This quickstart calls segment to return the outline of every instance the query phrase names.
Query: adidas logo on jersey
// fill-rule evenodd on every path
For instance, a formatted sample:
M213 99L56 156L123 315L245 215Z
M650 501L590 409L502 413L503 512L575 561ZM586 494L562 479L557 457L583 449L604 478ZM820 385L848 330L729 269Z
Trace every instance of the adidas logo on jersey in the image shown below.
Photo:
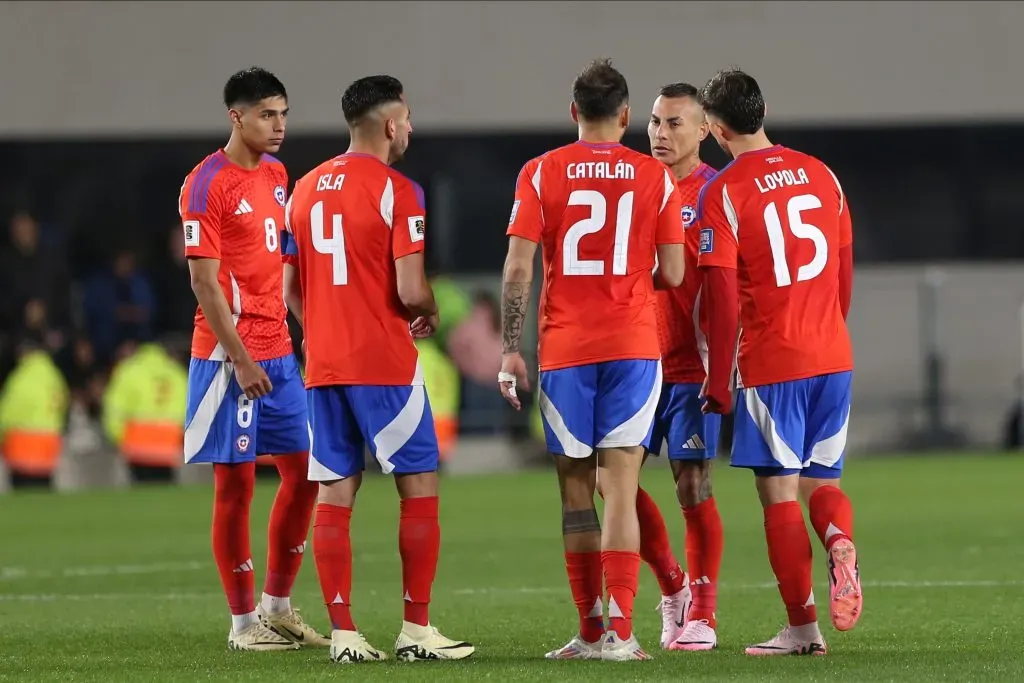
M242 198L235 212L234 211L235 215L240 215L250 213L254 210L253 209L246 199Z
M688 439L683 445L683 449L705 449L706 447L701 437L695 434Z

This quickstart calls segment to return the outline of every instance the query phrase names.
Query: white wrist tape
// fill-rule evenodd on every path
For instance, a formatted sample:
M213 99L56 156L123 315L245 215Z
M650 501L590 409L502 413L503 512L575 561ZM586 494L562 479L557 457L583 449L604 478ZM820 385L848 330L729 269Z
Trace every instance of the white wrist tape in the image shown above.
M516 396L516 387L517 381L516 377L513 373L499 372L498 375L498 383L511 383L510 392L512 396Z

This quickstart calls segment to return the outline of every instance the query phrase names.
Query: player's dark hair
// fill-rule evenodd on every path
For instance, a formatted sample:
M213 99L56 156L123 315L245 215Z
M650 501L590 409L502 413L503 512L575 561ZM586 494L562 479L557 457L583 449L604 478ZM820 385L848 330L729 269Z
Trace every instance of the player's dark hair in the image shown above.
M759 85L753 77L738 69L718 71L701 89L698 100L707 113L718 118L735 133L743 135L753 134L762 128L765 114L765 102Z
M665 85L659 91L660 96L672 99L678 98L689 97L697 101L699 92L697 88L691 84L682 82Z
M287 92L282 82L272 73L260 67L253 66L236 73L229 79L224 87L223 96L225 106L229 108L240 106L252 106L267 98L280 96L287 99Z
M376 75L358 79L348 86L342 95L342 109L346 122L350 125L357 125L365 116L379 107L389 103L402 101L404 90L402 83L396 78L386 75Z
M619 113L623 105L627 104L629 99L628 85L623 75L613 67L610 59L599 59L590 63L575 79L572 89L572 95L579 117L586 120L595 121L612 118Z

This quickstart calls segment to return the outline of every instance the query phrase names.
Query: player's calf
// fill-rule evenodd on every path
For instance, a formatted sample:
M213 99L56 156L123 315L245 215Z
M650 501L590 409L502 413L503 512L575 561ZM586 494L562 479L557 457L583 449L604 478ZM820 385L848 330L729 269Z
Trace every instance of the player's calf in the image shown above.
M858 621L863 609L863 596L859 570L858 554L852 539L853 529L853 514L851 501L838 486L838 480L801 478L802 493L807 501L813 526L828 554L827 563L827 573L830 591L830 618L836 630L844 631L852 629Z
M677 460L671 461L676 483L676 490L686 523L686 552L692 601L685 619L705 622L712 631L716 628L717 582L724 544L722 522L712 493L711 478L711 461L707 459L691 460Z

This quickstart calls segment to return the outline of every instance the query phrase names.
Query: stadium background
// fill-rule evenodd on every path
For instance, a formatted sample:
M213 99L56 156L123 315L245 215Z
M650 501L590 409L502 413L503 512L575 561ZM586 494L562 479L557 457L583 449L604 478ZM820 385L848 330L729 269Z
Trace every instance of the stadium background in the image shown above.
M430 265L445 293L441 317L450 324L467 311L466 323L448 330L443 351L461 370L460 433L443 486L443 547L432 611L445 629L480 645L473 661L433 674L451 680L596 680L594 666L551 667L537 656L564 641L572 618L558 532L558 494L551 471L524 469L546 461L526 419L503 406L492 384L501 343L482 292L497 293L515 175L528 157L576 137L567 113L571 78L593 56L611 56L631 83L634 127L626 143L644 152L646 111L659 86L678 79L700 84L718 68L739 64L760 79L768 102L767 130L774 140L820 156L838 172L854 209L856 274L851 322L857 365L849 469L842 482L854 501L867 595L865 616L851 634L826 633L832 657L751 663L741 647L766 637L783 618L765 552L761 515L747 473L718 466L714 485L727 536L719 595L720 651L697 660L659 652L643 673L647 680L678 680L682 672L706 680L1024 680L1018 633L1024 614L1021 473L1013 415L1022 360L1024 129L1024 89L1019 88L1024 3L968 2L408 2L0 2L0 365L3 377L0 422L5 448L14 425L50 423L63 446L53 483L68 496L42 492L0 496L0 623L11 625L0 639L0 680L264 680L333 678L321 650L272 660L239 658L224 649L226 618L209 549L209 489L202 466L177 470L188 486L131 486L103 404L113 370L136 367L135 386L115 403L138 408L153 367L119 360L149 338L185 355L194 301L182 259L175 204L184 175L229 134L219 94L228 75L255 62L278 73L289 90L292 113L281 157L294 180L322 159L346 148L339 94L348 82L367 73L391 72L406 83L416 129L404 171L427 188ZM386 647L399 617L400 575L394 536L398 513L388 477L366 480L354 526L357 613L364 633ZM682 556L682 524L666 472L645 472L643 483L663 508L676 551ZM657 642L656 584L643 570L636 623L643 643ZM325 624L312 559L307 557L294 597L313 623ZM252 515L254 559L265 556L265 522L274 486L273 472L257 491ZM430 670L386 666L359 672L360 677L431 679ZM19 353L35 347L33 372L17 373ZM705 159L720 167L723 155L709 142ZM64 385L71 394L67 411L53 399ZM816 594L824 594L822 566L815 564Z
M45 344L68 380L73 397L61 472L79 462L96 477L114 450L100 424L110 370L139 340L171 338L180 353L194 306L177 235L176 198L182 179L198 160L224 143L228 131L219 98L223 80L253 61L274 70L288 86L292 113L281 157L293 179L346 145L339 101L343 86L364 72L392 72L407 84L416 131L402 170L426 187L431 229L428 253L431 272L446 277L446 323L463 341L456 350L442 347L462 374L458 441L450 469L515 468L531 450L528 425L505 409L492 384L499 342L483 292L496 295L505 245L504 234L516 173L526 159L575 136L566 110L571 77L593 55L611 55L630 80L635 123L626 143L646 151L645 114L658 85L678 79L700 83L721 66L737 64L753 71L766 90L772 139L825 158L842 180L856 214L856 283L851 321L857 360L851 453L889 452L921 447L997 447L1013 439L1009 423L1021 353L1019 310L1024 291L1016 260L1024 257L1022 174L1016 155L1024 146L1024 96L1011 69L1024 55L1009 30L1024 20L1024 5L1009 3L936 3L922 24L918 3L391 3L386 10L369 3L249 3L240 16L232 3L22 3L0 2L0 84L6 96L0 124L0 213L11 227L4 237L2 365L5 376L14 367L20 342L33 337ZM38 225L41 254L28 257L12 243L15 232ZM725 159L709 137L704 157L720 168ZM238 42L265 35L259 50L239 51ZM373 26L386 27L387 49L379 49ZM528 440L507 447L509 431Z

